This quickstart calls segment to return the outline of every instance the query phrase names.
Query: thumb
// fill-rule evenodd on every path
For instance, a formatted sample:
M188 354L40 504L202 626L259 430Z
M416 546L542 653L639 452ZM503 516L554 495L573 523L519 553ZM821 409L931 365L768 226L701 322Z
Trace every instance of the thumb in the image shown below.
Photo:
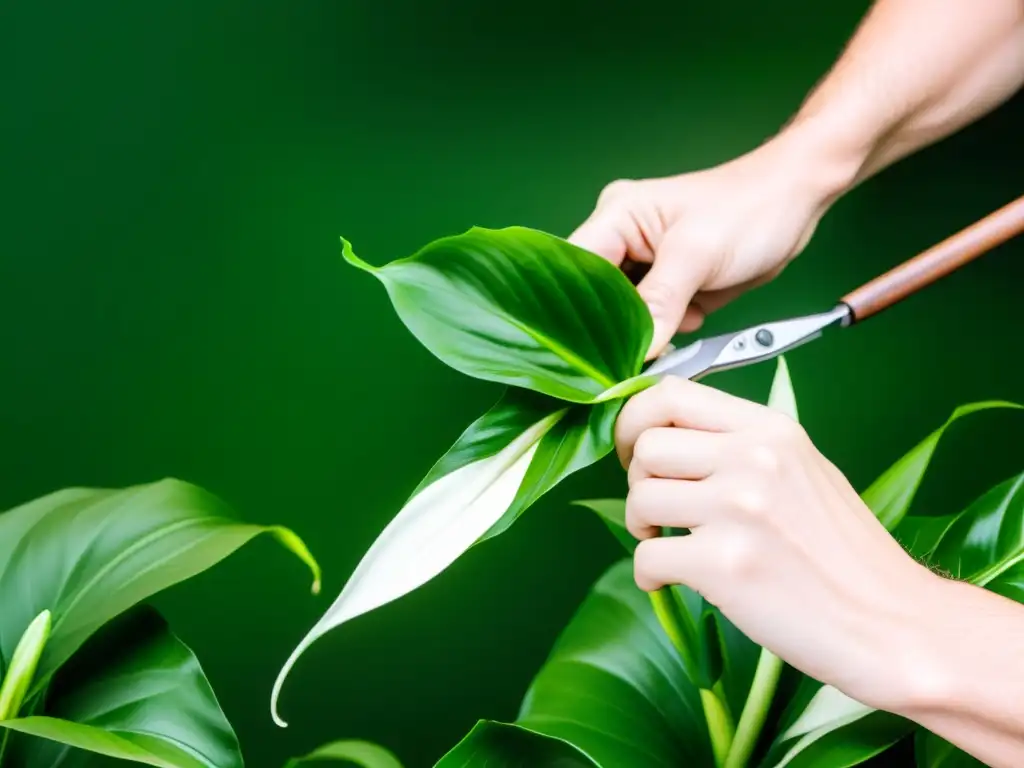
M637 286L637 290L650 312L654 326L652 342L645 358L649 360L662 352L683 323L689 304L703 281L699 260L687 258L677 249L671 247L673 243L667 242L660 249L649 271Z

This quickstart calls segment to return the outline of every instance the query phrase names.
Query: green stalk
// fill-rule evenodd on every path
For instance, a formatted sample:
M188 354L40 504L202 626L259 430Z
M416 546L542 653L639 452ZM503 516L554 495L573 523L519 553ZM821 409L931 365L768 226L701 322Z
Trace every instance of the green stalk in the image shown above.
M681 657L688 673L695 677L696 663L693 653L696 639L692 624L686 621L681 612L685 610L669 587L667 586L649 594L652 604L660 624ZM731 748L733 737L733 723L723 693L712 689L700 688L699 692L704 711L717 768L722 768Z
M746 765L756 745L772 702L784 663L767 649L762 648L749 694L743 708L732 745L723 768L741 768Z

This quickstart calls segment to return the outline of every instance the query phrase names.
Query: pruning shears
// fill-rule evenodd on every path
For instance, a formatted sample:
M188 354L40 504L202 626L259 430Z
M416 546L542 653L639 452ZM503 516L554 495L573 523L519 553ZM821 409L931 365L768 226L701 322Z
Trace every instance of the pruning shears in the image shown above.
M957 269L1024 231L1024 195L846 295L829 311L761 324L738 331L701 339L685 347L669 351L655 360L643 373L662 376L669 375L695 380L712 373L768 360L821 336L826 329L833 327L847 327L878 313Z

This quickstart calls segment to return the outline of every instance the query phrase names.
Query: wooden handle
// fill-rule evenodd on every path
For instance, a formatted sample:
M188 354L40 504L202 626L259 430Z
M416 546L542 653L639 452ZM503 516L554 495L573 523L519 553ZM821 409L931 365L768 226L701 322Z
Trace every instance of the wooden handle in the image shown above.
M852 321L860 321L889 307L911 294L937 280L1024 231L1024 197L1021 197L902 264L846 295L841 301L851 309Z

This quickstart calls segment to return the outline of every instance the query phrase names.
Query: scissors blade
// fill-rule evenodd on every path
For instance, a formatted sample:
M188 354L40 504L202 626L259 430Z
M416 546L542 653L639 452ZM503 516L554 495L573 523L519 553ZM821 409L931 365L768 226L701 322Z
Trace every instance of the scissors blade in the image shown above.
M830 311L791 319L761 324L736 332L724 334L700 340L683 348L669 352L656 360L644 373L661 376L670 375L694 380L712 373L768 360L821 336L825 328L835 325L849 325L850 309L841 303Z

